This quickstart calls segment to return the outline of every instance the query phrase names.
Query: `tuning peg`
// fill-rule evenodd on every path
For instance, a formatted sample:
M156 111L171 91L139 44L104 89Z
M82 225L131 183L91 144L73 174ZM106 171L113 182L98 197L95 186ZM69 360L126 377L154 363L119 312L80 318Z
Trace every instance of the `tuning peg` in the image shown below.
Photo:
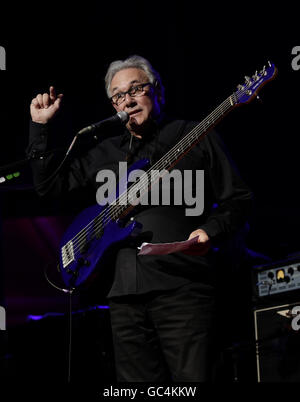
M252 77L252 79L255 81L257 81L259 78L257 70L256 71L255 73Z
M243 87L240 83L238 86L237 84L237 89L240 90L244 90L244 85Z
M262 76L266 75L266 66L264 65L262 70L260 71L260 75L264 75Z
M246 76L245 77L245 82L247 85L251 84L251 80L250 77Z

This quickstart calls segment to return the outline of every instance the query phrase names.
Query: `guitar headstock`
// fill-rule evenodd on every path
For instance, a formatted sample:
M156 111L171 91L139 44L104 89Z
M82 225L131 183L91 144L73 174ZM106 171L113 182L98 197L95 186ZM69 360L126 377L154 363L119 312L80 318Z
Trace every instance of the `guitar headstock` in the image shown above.
M275 65L268 62L268 67L264 66L262 70L258 74L257 70L251 78L246 76L245 79L245 83L242 85L238 85L238 89L234 94L236 104L247 103L251 101L257 94L264 84L276 77L277 70Z

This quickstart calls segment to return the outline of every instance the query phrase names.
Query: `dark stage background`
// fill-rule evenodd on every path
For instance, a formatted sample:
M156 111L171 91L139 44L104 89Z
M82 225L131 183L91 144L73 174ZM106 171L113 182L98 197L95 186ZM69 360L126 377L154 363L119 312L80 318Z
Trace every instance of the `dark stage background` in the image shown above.
M0 166L24 160L27 143L30 101L35 95L47 91L50 85L54 85L58 93L64 93L63 111L60 117L63 129L62 143L67 146L77 130L91 123L111 116L114 112L105 95L103 79L110 61L137 54L147 57L161 74L166 90L166 111L180 118L201 120L242 84L246 75L252 75L270 60L278 69L278 76L260 91L261 102L256 100L233 111L217 127L243 177L255 193L255 206L247 239L247 247L276 261L300 250L299 232L300 216L298 181L299 159L299 108L300 72L292 69L292 49L300 44L296 21L296 10L287 6L283 9L264 10L257 4L242 8L211 6L192 2L163 4L143 2L117 3L84 3L84 5L36 7L28 6L23 10L9 10L1 14L0 45L6 49L6 71L0 71ZM0 184L1 222L1 303L7 310L7 327L14 329L25 324L29 314L41 315L50 312L67 312L68 297L53 288L44 279L43 268L57 249L59 237L72 217L72 213L60 216L55 209L44 206L33 191L26 188L32 183L27 164L2 171L2 175L19 171L21 176ZM249 288L250 283L235 283L238 289ZM76 297L74 307L79 307Z

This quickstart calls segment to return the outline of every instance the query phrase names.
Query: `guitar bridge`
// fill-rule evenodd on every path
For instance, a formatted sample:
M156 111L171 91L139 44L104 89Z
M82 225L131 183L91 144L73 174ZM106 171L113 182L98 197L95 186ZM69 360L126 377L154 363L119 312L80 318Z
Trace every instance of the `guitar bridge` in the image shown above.
M74 250L73 243L74 242L70 241L64 245L61 250L62 254L62 260L63 268L66 268L70 263L74 261Z

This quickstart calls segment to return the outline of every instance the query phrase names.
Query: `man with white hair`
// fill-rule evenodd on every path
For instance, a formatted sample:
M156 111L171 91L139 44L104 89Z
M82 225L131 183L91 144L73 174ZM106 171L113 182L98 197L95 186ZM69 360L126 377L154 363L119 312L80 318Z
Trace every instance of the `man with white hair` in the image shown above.
M183 381L209 381L212 356L213 327L215 314L216 253L212 247L232 238L246 222L251 206L252 194L235 170L217 133L213 130L192 148L175 164L179 172L204 170L204 211L198 216L187 216L185 203L178 205L171 201L169 205L138 205L135 210L134 218L144 226L134 243L122 244L117 251L113 282L108 295L114 346L117 377L118 381L142 382ZM102 169L110 169L117 174L119 161L127 161L129 165L141 158L148 158L152 166L169 150L195 128L198 123L168 118L164 113L165 94L160 76L147 60L139 56L132 56L124 60L118 60L110 64L105 79L106 92L116 112L128 112L129 118L126 127L75 158L70 158L67 165L52 181L50 185L39 186L38 191L41 196L61 197L65 194L81 192L86 188L97 190L96 175ZM50 122L61 107L62 94L57 96L54 88L50 87L49 93L39 94L33 99L30 107L32 120L28 154L36 153L43 154L42 158L33 158L32 163L34 178L37 185L50 175L53 168L51 155L46 154L48 138L52 135ZM137 255L137 246L146 240L155 243L181 241L195 237L199 240L191 253L179 252L167 255ZM192 189L196 191L195 177L190 184Z

